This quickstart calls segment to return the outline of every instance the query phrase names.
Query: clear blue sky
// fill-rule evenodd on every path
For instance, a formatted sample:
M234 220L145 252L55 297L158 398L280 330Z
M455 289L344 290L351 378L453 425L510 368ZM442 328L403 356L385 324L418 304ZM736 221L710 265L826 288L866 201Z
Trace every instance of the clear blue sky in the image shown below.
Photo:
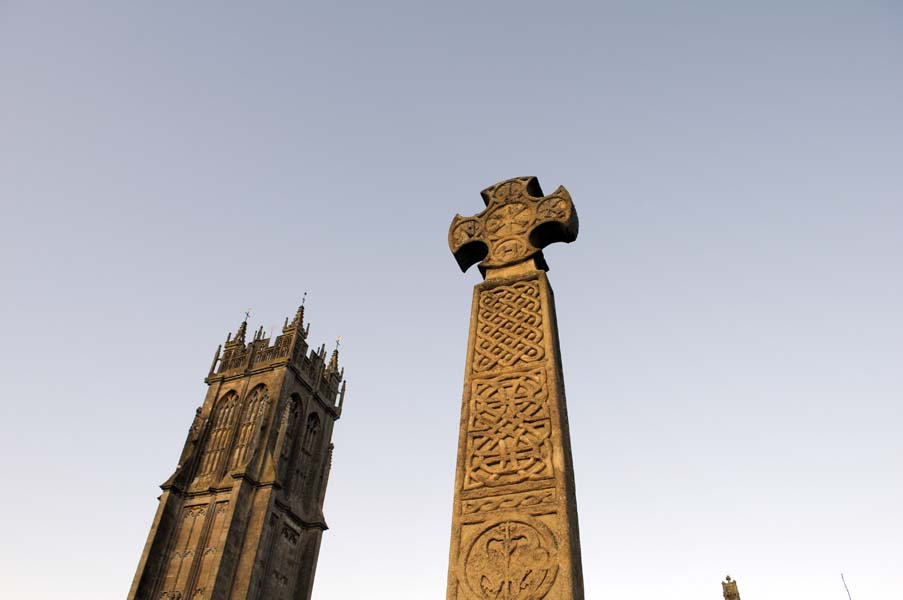
M580 239L546 252L556 293L571 420L588 600L715 600L725 573L738 579L743 600L846 599L839 573L845 572L854 599L903 597L903 15L899 2L352 2L346 3L64 2L0 1L0 464L5 482L0 505L0 576L6 597L42 600L125 597L154 513L158 488L174 468L215 348L253 306L252 327L279 325L308 290L313 343L344 336L343 359L349 383L345 414L339 424L315 600L420 600L444 597L456 442L471 289L479 275L459 273L445 243L451 217L480 211L479 189L504 178L536 174L547 191L567 185L581 215Z

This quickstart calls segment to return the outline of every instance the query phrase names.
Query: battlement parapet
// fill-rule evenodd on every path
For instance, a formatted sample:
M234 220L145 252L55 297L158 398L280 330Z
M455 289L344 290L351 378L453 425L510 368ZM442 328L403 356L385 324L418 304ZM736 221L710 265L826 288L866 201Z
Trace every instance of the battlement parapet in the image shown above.
M252 371L276 367L292 367L323 400L340 408L344 394L344 369L339 369L337 348L328 362L325 344L316 349L309 349L307 342L310 326L303 323L304 308L302 304L291 323L287 318L281 332L272 344L272 338L265 335L262 327L255 333L252 342L245 344L247 321L242 322L233 338L230 332L224 345L218 348L207 378L208 383L214 379L241 376Z

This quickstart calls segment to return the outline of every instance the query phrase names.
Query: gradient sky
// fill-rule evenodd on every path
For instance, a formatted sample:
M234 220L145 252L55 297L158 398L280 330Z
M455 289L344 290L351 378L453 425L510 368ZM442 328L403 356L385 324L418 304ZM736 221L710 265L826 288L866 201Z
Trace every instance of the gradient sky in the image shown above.
M546 192L567 185L580 215L580 238L547 251L557 301L573 443L587 600L716 600L726 573L738 579L743 600L845 599L842 571L855 600L903 597L903 13L899 2L344 2L52 2L0 0L0 399L0 573L4 597L36 600L124 598L156 509L157 486L173 471L215 349L251 305L251 327L275 328L307 292L312 345L344 336L342 357L349 383L326 506L327 522L314 594L315 600L424 600L444 598L459 411L471 292L480 275L459 273L445 243L451 216L481 210L480 189L510 176L537 175Z

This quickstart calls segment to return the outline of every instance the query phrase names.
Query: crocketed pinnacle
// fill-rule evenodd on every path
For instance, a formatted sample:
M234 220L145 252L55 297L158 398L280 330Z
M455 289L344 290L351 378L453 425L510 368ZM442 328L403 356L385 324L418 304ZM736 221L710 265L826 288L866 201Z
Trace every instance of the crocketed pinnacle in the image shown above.
M298 308L295 316L293 322L297 328L303 328L304 322L304 312L305 308L303 303Z
M338 372L339 351L337 347L333 352L327 369L328 372Z
M302 303L298 308L294 317L290 323L287 318L283 328L283 333L288 334L296 331L300 332L303 337L306 337L306 332L304 329L304 304Z
M240 325L233 340L234 343L239 343L244 344L246 339L247 325L248 325L247 320L243 320Z

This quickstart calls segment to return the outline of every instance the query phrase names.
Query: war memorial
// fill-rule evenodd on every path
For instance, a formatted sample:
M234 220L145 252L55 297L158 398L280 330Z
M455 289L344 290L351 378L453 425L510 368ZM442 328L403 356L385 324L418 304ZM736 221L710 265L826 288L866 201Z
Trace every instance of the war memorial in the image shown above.
M477 263L485 280L474 288L459 436L447 600L582 600L584 596L576 503L562 368L552 290L548 281L542 248L553 242L570 242L576 239L579 220L568 192L562 187L544 197L536 177L527 177L503 181L481 192L487 209L472 218L455 217L449 233L449 245L462 271Z

